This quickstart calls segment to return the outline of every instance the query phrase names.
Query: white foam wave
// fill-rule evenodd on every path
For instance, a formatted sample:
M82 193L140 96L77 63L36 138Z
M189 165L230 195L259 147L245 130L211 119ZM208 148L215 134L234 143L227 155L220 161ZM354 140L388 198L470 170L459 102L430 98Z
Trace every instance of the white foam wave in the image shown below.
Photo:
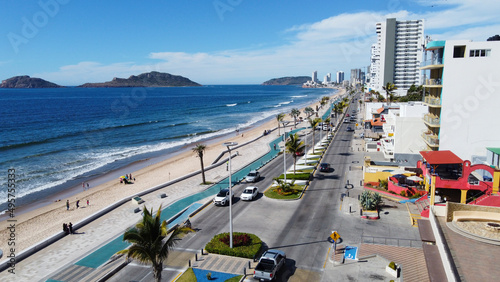
M237 103L233 103L235 104L226 104L227 107L232 107L237 105Z
M306 97L309 95L297 95L293 96L289 96L292 98L299 98Z

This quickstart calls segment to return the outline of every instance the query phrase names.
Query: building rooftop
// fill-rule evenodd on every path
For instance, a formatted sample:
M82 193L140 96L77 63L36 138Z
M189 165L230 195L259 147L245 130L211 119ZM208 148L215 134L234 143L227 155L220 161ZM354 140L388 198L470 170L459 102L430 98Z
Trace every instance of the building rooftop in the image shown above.
M500 155L500 148L495 148L489 147L486 149L496 154Z
M427 163L432 164L430 165L449 164L462 164L463 162L464 161L452 152L448 150L443 150L445 151L420 151L420 153Z

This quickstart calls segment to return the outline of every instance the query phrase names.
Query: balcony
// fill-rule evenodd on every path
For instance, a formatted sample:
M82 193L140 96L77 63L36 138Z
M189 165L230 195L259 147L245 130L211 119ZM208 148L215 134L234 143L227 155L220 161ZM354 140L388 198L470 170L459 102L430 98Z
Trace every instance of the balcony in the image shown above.
M437 116L433 114L425 114L423 118L424 122L430 127L440 127L440 118Z
M438 58L431 59L424 61L421 62L420 67L422 70L426 69L430 69L443 68L443 59L442 57L438 57Z
M436 148L439 147L439 137L431 132L432 131L425 131L422 133L422 137L427 145L432 148Z
M441 79L426 79L424 83L424 86L427 87L442 87L442 83Z
M431 96L426 96L424 100L424 103L431 107L440 108L441 106L441 99L437 97Z

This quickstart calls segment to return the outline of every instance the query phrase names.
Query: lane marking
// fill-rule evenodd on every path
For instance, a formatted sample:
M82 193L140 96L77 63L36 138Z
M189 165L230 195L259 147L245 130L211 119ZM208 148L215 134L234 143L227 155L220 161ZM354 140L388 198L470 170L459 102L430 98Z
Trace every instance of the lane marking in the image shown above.
M327 258L326 256L325 261L323 267L324 269L326 266L326 264L329 258L329 253L331 249L331 247L329 247L327 254Z

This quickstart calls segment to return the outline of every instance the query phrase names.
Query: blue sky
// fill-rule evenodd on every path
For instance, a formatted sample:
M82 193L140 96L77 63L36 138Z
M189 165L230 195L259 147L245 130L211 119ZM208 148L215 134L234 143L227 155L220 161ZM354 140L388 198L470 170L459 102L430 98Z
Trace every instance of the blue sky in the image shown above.
M375 41L375 23L393 17L399 19L424 19L425 34L436 40L465 39L484 41L489 37L500 33L500 0L438 0L344 1L321 0L312 2L267 0L193 0L189 1L157 0L142 1L130 0L115 1L77 0L0 0L0 80L19 75L28 75L45 79L63 85L78 85L83 83L108 81L115 77L125 77L151 71L158 71L185 76L201 84L258 84L273 77L308 75L316 69L320 78L329 72L333 75L341 69L348 75L351 68L362 68L369 65L370 47Z

